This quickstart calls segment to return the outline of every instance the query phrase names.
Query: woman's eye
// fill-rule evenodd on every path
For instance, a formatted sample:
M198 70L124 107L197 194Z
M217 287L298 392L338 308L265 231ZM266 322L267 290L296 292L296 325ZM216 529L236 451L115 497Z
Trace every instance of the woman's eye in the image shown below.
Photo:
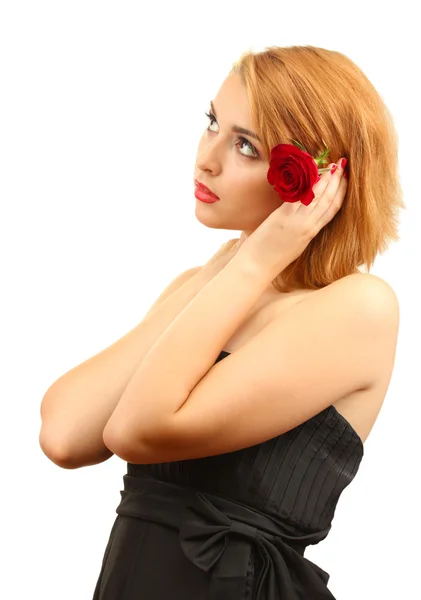
M259 156L258 152L257 151L254 147L246 138L240 137L239 136L237 145L241 147L244 143L251 151L253 155L243 155L250 158L258 158Z
M216 122L216 120L215 116L211 113L206 113L205 111L205 114L207 117L211 122L209 125L208 130L209 128L212 124L212 122Z
M255 147L244 137L239 137L235 145L241 147L244 145L248 147L251 150L252 154L242 154L244 157L253 159L255 158L259 158L259 154ZM216 117L211 113L204 112L205 114L210 121L211 121L207 129L211 132L210 128L216 120Z

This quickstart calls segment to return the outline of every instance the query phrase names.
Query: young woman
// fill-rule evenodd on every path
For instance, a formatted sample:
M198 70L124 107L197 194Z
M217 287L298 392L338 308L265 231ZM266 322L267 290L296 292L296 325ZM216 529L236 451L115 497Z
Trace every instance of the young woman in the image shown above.
M404 208L398 174L397 138L391 117L379 94L358 67L343 54L309 46L294 46L241 55L208 108L209 125L200 140L194 173L197 217L206 227L241 231L240 237L225 243L204 266L191 268L170 284L140 324L121 340L60 378L43 397L41 446L49 458L66 469L95 464L116 454L128 463L124 486L94 594L94 600L299 600L335 598L328 588L329 573L303 556L306 547L327 537L339 497L356 475L364 452L363 445L378 416L392 376L399 324L397 295L386 281L368 273L378 253L397 240L398 210Z

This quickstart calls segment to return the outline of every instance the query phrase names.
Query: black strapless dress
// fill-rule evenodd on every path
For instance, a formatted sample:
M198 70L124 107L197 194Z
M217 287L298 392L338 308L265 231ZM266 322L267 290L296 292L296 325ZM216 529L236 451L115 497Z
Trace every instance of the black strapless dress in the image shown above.
M362 441L351 425L332 405L296 428L263 443L225 454L209 457L148 465L128 464L116 518L112 528L92 600L331 600L335 598L327 587L329 574L303 556L306 546L318 543L328 535L339 496L355 477L364 453ZM216 362L230 354L222 350Z

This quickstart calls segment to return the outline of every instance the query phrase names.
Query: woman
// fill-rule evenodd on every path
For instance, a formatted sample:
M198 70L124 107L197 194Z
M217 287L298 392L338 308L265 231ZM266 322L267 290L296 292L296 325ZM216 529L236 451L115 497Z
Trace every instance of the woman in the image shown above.
M340 494L356 475L364 453L363 447L386 395L393 368L399 324L399 308L395 293L387 282L357 268L364 265L369 270L377 254L397 239L398 209L404 208L398 176L397 140L391 116L377 92L358 67L340 53L308 46L266 49L263 53L244 53L225 80L208 110L209 124L200 141L194 173L197 219L209 228L243 231L238 239L228 241L203 267L189 270L148 313L141 330L145 343L116 402L107 404L107 420L101 419L102 438L108 453L101 460L115 453L128 462L124 486L94 594L94 600L185 600L301 600L334 598L328 587L329 574L303 556L305 548L327 537ZM83 464L67 449L67 468Z

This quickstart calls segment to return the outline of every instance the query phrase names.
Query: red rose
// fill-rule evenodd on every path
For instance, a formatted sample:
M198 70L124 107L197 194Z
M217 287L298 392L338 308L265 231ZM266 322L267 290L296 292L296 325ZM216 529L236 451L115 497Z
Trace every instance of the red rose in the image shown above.
M317 164L312 156L308 153L293 145L287 144L279 144L271 150L271 155L270 166L267 175L268 182L273 186L284 202L295 202L300 201L306 206L310 204L314 198L313 186L320 180Z

